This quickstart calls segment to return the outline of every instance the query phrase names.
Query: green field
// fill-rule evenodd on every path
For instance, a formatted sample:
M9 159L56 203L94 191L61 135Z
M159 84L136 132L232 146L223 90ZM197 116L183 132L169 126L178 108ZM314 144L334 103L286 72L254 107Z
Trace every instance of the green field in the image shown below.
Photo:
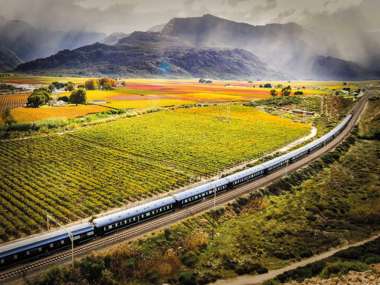
M54 135L23 140L0 141L0 239L4 241L42 230L45 225L46 211L63 223L86 217L110 208L123 206L128 203L176 188L197 180L201 177L213 175L219 171L240 162L256 158L264 154L307 134L310 130L310 126L267 114L251 107L221 105L210 107L170 110L152 113L85 128L62 135Z

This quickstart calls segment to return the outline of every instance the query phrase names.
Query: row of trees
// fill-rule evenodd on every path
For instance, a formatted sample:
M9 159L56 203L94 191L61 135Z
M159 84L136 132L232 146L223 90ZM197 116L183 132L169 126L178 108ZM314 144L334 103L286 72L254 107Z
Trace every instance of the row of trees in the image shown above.
M292 92L292 90L291 86L287 86L287 87L282 88L280 92L281 96L290 96ZM273 89L270 92L271 96L274 97L275 97L279 95L277 90ZM303 91L298 91L294 92L294 95L302 95L304 94Z
M44 88L37 88L39 89L35 89L32 94L28 97L27 102L27 106L36 108L42 105L44 105L48 103L52 98L50 89Z
M100 79L91 79L86 81L84 85L84 88L87 90L98 90L96 89L105 90L110 90L114 89L117 85L117 84L116 80L109 78L102 78Z
M47 104L51 99L52 101L52 94L50 88L38 88L40 89L35 89L32 94L28 97L27 102L27 106L29 107L38 108L39 106ZM78 105L79 104L85 104L87 101L86 90L81 88L79 89L74 89L71 93L69 97L65 96L58 98L58 100L60 100L74 104Z
M65 83L54 81L56 82L52 82L48 87L48 88L52 93L54 89L55 90L64 89L66 91L73 91L75 88L75 84L73 82L69 82Z

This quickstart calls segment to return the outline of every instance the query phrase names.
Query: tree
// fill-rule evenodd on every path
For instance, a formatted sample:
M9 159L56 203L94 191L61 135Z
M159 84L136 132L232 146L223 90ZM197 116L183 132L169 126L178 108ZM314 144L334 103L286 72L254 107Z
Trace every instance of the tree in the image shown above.
M77 89L73 91L72 92L69 98L70 103L77 104L75 105L81 104L85 104L87 100L86 91L83 89Z
M27 106L36 108L47 103L51 98L51 91L45 88L38 88L40 89L35 89L32 94L28 97L27 102Z
M2 114L2 118L5 125L9 126L16 122L11 113L11 110L8 106Z
M277 91L274 89L273 88L270 92L270 93L272 97L276 97L277 95Z
M110 90L114 89L115 86L116 88L116 81L114 79L108 78L101 78L99 81L100 89L106 90Z
M264 88L272 88L272 84L268 83L266 83L265 85L264 83Z
M283 88L281 92L282 96L290 96L291 94L292 89L290 85L286 87L284 88Z
M67 83L66 84L65 91L73 91L75 87L74 83L70 82L69 82Z
M91 79L86 81L85 82L84 86L86 90L94 90L98 89L98 82L95 80Z

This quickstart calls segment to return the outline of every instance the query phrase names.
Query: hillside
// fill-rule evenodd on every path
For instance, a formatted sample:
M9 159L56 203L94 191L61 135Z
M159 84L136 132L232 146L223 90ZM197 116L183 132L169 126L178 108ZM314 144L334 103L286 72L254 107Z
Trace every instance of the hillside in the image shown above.
M64 50L53 56L23 64L18 67L16 71L38 73L55 73L97 75L101 75L144 76L189 77L207 77L224 79L243 78L282 78L281 74L272 70L253 54L245 50L237 49L195 48L176 45L175 41L171 42L166 41L165 45L161 45L160 36L154 33L141 33L120 41L118 45L112 46L97 43L93 45L86 46L72 51ZM148 39L149 44L143 44Z

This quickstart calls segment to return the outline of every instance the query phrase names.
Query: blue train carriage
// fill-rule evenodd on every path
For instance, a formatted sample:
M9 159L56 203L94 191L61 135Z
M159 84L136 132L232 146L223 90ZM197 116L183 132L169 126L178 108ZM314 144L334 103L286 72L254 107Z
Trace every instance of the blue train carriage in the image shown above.
M262 165L258 165L248 169L235 173L226 177L229 181L232 186L235 187L242 184L255 180L264 175L264 168Z
M210 182L200 186L187 190L181 192L173 195L173 197L177 202L179 207L185 207L191 204L195 203L199 201L207 198L220 192L228 190L230 186L229 180L225 178L222 178L215 181Z
M67 232L68 231L72 233L75 245L95 237L94 236L94 226L90 223L82 223L82 224L66 227L67 231L63 230L57 230L44 234L29 238L24 239L1 246L0 247L0 267L6 267L13 264L28 260L36 259L38 257L52 253L64 248L71 247L71 240Z
M121 211L101 217L94 219L93 223L95 227L95 233L98 235L103 235L124 227L132 226L132 225L140 223L144 221L161 215L175 210L176 200L172 197L166 197L154 201Z

